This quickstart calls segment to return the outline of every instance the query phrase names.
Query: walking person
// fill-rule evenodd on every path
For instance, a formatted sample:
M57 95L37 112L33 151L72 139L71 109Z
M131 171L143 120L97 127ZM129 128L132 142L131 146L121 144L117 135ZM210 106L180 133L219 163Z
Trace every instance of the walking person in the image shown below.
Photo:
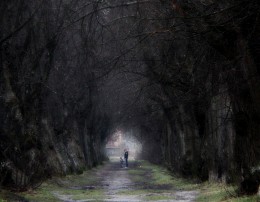
M126 148L124 151L125 165L127 169L128 166L128 150Z

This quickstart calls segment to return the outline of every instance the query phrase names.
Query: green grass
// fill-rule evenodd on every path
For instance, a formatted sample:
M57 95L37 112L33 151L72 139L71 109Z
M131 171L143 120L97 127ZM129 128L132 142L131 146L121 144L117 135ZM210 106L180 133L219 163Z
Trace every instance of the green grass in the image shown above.
M179 190L193 190L198 188L200 186L190 180L188 180L175 176L174 177L170 171L169 171L164 167L156 165L150 163L145 161L141 161L141 165L136 171L132 171L134 173L142 172L143 173L149 173L150 171L151 177L150 175L148 179L149 179L150 183L157 185L169 185L174 187L178 189ZM129 173L132 174L131 172Z
M150 195L145 196L143 199L146 201L152 201L167 200L173 200L173 196L161 195L150 194Z
M21 196L22 196L28 200L30 201L49 202L47 201L53 202L57 202L61 200L58 200L52 192L53 189L49 188L51 187L42 187L42 188L35 190L37 191L30 192L26 192L21 194ZM56 187L52 187L55 188L56 190Z
M224 186L220 184L216 184L204 183L202 186L201 191L200 189L201 193L197 199L197 202L206 202L210 201L214 202L221 201L227 198L228 196L228 191L225 191Z
M102 200L104 196L103 190L100 189L86 190L71 189L71 187L79 187L89 185L97 185L97 178L94 173L98 171L101 167L99 167L86 171L79 175L68 175L64 177L55 177L46 181L38 188L34 190L15 194L26 199L30 201L39 202L58 202L62 201L55 195L69 196L73 200L89 199ZM3 192L3 190L0 194L0 202L18 201L15 196L7 197L7 193L11 193L7 191Z
M139 186L140 191L133 191L119 192L125 194L131 194L135 195L149 193L158 193L169 192L172 190L196 190L200 192L200 193L196 201L199 202L260 202L260 196L253 196L233 197L236 196L236 187L232 186L228 186L223 184L217 183L208 183L197 184L190 180L188 180L175 176L169 171L165 168L161 166L155 165L145 161L139 161L139 166L128 171L130 175L132 175L131 179L135 182L140 183L145 183L149 185L166 185L171 185L172 189L170 190L142 189L142 186ZM160 199L160 197L170 197L163 195L158 195L154 194L156 195L151 195L145 196L145 200L168 200L166 199Z
M165 193L165 190L146 189L139 189L137 190L123 190L118 192L117 194L122 195L136 195L143 199L145 201L151 201L164 200L168 200L173 199L173 196L167 195L164 194L171 194L171 192L167 191L169 192Z
M134 175L141 175L142 176L146 174L147 170L141 169L132 169L128 171L129 174Z
M117 194L122 195L144 195L148 193L161 193L165 191L160 190L148 189L144 189L132 190L128 189L130 190L123 190L118 192Z
M67 187L63 187L51 184L47 184L43 185L38 189L32 192L25 192L20 195L22 196L30 201L48 202L48 201L52 202L56 202L61 201L55 195L67 196L71 199L76 200L91 199L100 200L104 198L103 190L98 189L88 190L82 190L68 189Z
M71 198L74 200L92 199L97 200L102 200L104 198L104 194L102 190L81 190L77 192L72 192L68 195L74 195Z
M197 199L196 201L199 202L209 202L207 201L214 202L259 202L260 200L260 196L255 195L253 196L244 196L236 197L236 191L235 193L236 187L232 186L228 186L223 184L217 183L205 183L201 185L200 194Z

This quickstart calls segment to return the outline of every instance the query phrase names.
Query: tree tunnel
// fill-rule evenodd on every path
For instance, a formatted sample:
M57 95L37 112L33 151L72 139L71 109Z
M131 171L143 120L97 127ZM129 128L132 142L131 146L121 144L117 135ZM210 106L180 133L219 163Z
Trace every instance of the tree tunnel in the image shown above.
M165 166L170 170L183 176L212 181L233 182L241 184L241 193L253 192L248 184L259 184L260 142L259 138L260 126L260 108L259 49L259 1L191 1L129 0L125 1L117 0L35 1L0 1L0 172L0 183L4 186L12 186L22 190L35 185L42 180L55 175L65 175L71 173L80 173L84 170L98 165L115 151L120 157L122 148L127 147L132 153L132 157L145 159Z

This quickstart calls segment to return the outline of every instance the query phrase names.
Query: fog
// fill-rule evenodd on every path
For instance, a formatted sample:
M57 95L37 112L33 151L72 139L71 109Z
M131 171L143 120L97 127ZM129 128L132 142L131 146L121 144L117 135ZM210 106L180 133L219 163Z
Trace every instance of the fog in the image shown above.
M124 132L118 130L110 136L109 135L106 146L106 154L112 161L112 159L116 159L120 157L124 158L124 150L127 150L129 153L129 159L131 160L137 159L140 154L142 150L142 146L140 142L135 136L133 130L128 131Z

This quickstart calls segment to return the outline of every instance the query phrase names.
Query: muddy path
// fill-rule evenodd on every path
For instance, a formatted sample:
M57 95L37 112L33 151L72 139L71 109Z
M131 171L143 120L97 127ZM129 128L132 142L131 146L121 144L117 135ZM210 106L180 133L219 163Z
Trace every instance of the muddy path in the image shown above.
M94 173L96 181L90 184L88 183L82 186L77 186L69 187L69 189L86 192L99 192L101 197L91 197L91 195L82 196L78 198L73 194L68 194L53 192L54 195L60 200L66 202L74 202L97 201L126 202L149 201L190 202L195 201L198 191L190 190L180 190L182 185L180 187L171 181L171 176L159 169L157 171L152 165L142 165L145 163L134 161L130 162L129 168L121 168L118 162L113 161L108 163Z
M0 189L0 202L76 202L99 201L123 202L152 201L186 202L199 201L207 202L212 201L260 201L258 196L253 196L234 198L236 191L235 187L231 186L226 186L222 184L211 184L207 183L203 184L197 184L191 181L174 176L171 172L161 166L157 166L144 161L131 161L128 168L121 168L118 161L115 162L111 161L90 170L85 171L79 175L69 175L62 177L54 177L44 182L40 187L20 193ZM234 194L231 197L230 193Z
M20 193L14 193L7 190L0 190L0 201L9 202L80 202L94 201L115 202L130 202L147 201L190 202L195 201L199 194L199 186L195 183L178 178L161 166L157 166L144 161L129 161L129 168L121 168L118 159L114 161L107 162L100 166L86 171L79 175L70 175L62 177L54 177L44 182L39 188Z

